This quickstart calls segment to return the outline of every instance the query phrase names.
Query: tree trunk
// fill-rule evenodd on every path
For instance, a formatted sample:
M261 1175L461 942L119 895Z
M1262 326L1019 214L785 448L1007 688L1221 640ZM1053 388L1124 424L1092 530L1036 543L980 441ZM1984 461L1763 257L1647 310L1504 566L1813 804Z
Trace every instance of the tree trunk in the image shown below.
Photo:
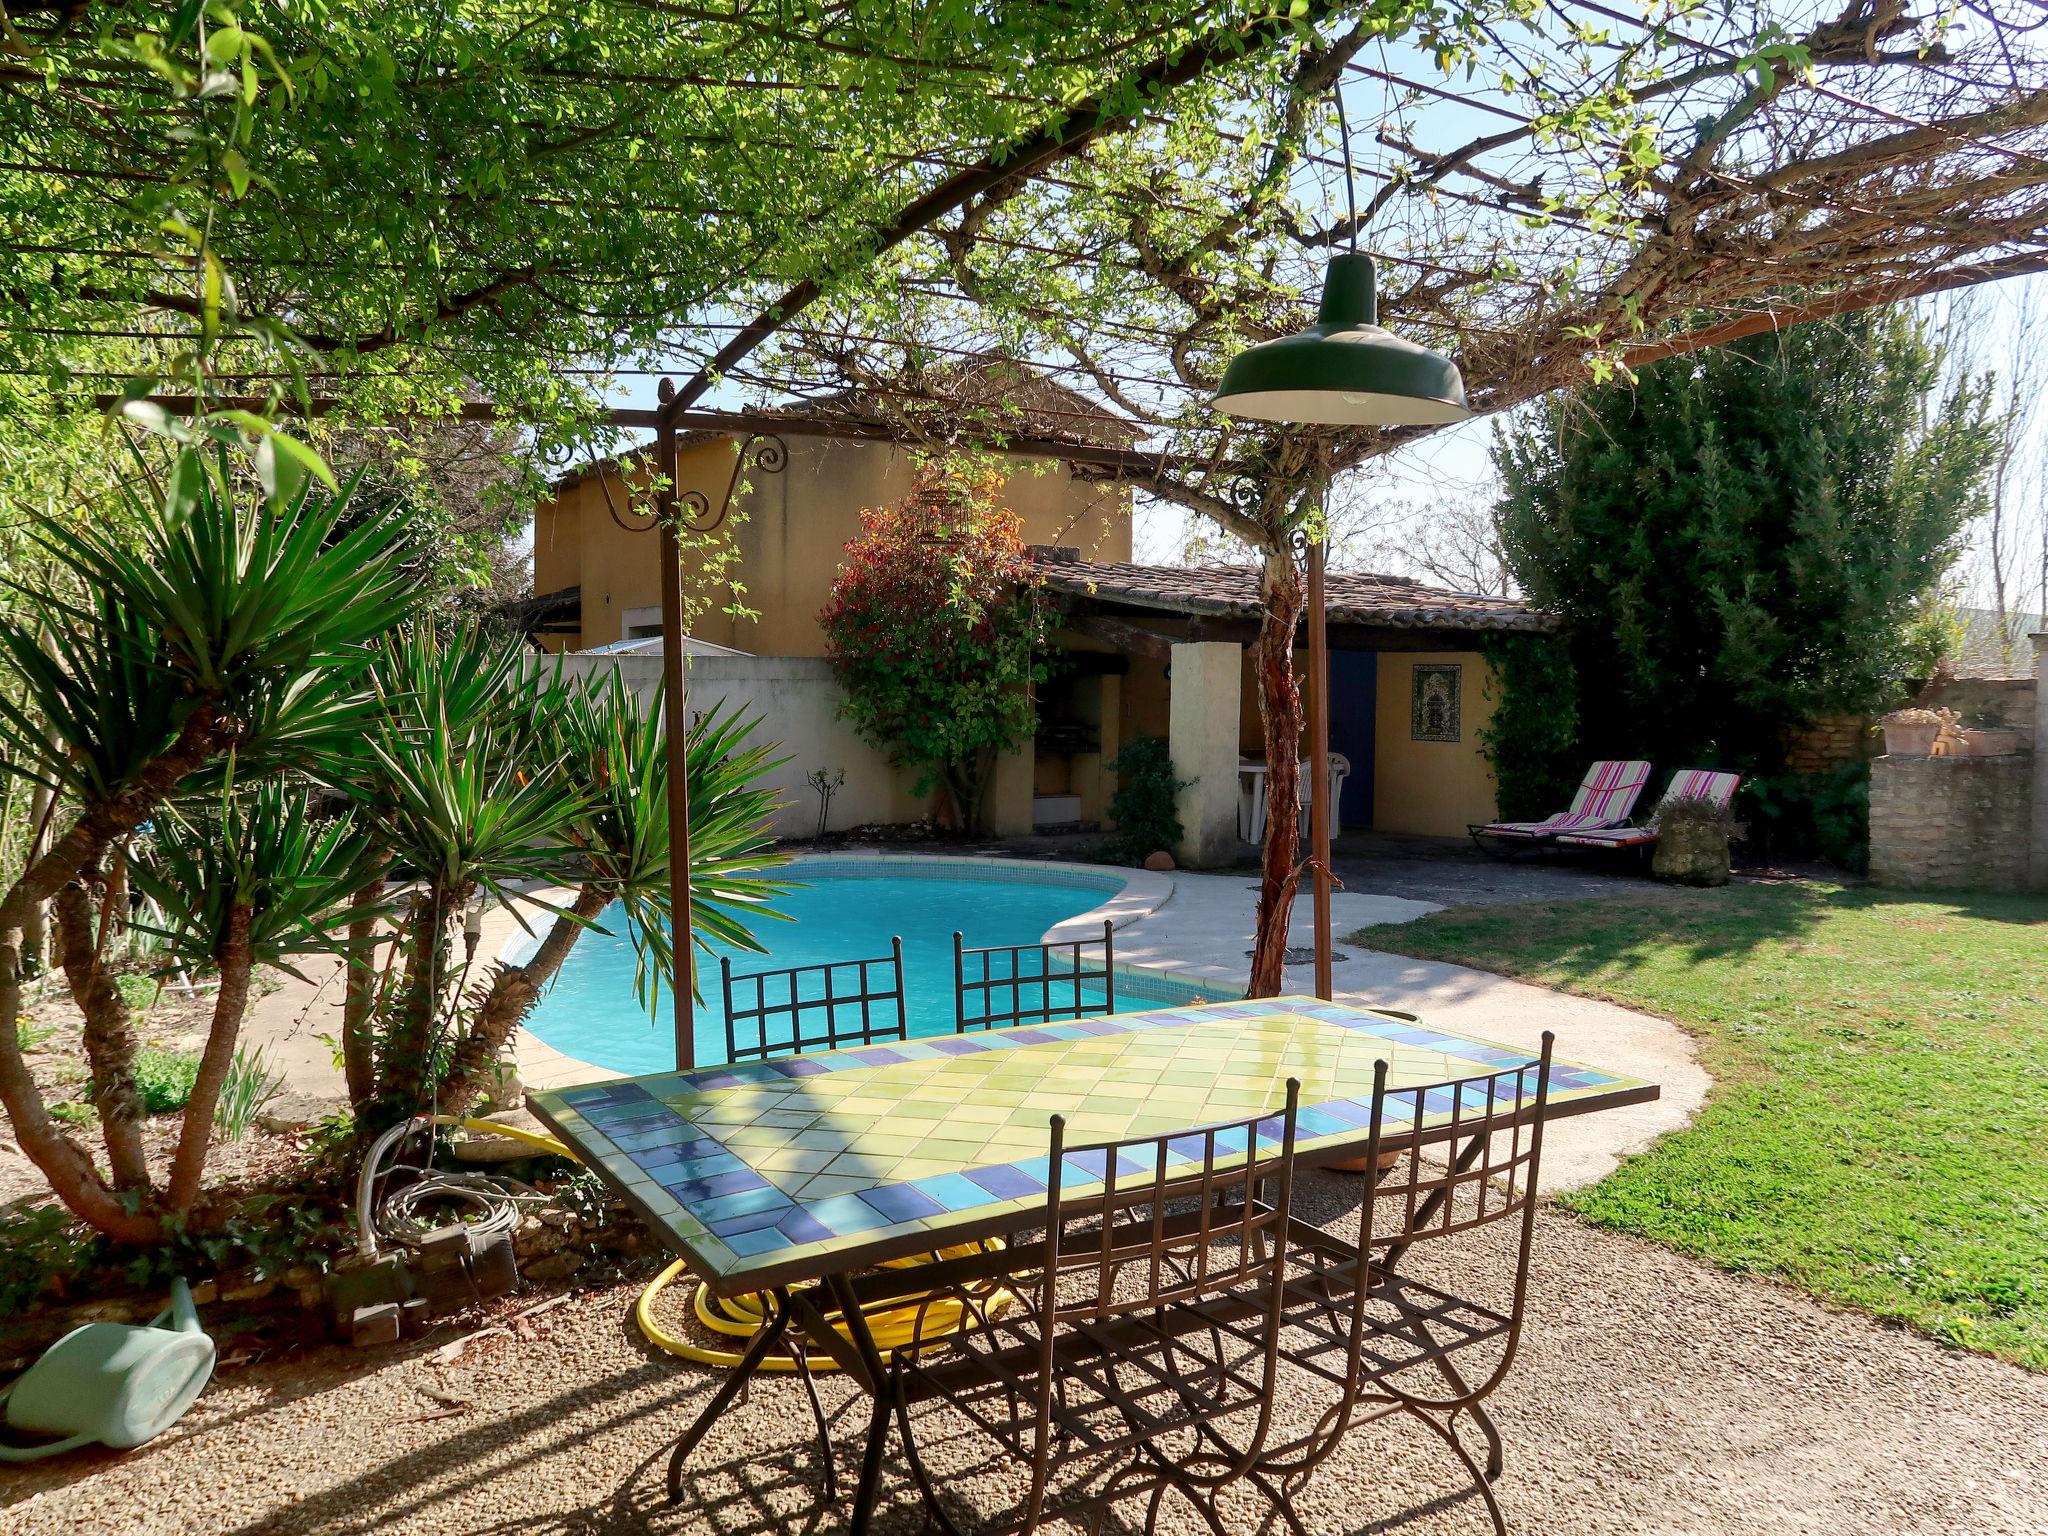
M148 1243L161 1235L161 1225L152 1213L130 1211L102 1180L89 1154L51 1118L28 1069L11 1023L21 1011L22 955L17 939L33 906L50 901L116 838L130 833L146 819L177 782L196 770L232 738L213 705L202 705L186 720L177 741L110 799L86 808L49 850L31 864L0 901L0 1015L11 1027L0 1027L0 1099L22 1151L42 1170L60 1201L98 1230L123 1242Z
M99 1114L115 1188L146 1193L152 1187L141 1138L141 1125L146 1115L134 1078L134 1062L139 1043L117 986L100 962L90 900L83 882L74 881L58 893L55 904L60 959L70 992L83 1017L83 1046L91 1074L91 1098Z
M371 1014L378 981L374 960L379 918L374 915L356 915L349 926L341 1033L341 1049L348 1094L353 1107L367 1106L376 1093L376 1072ZM351 904L358 914L373 914L383 901L386 882L379 878L357 892Z
M46 970L48 955L48 915L46 902L31 901L21 917L21 974L29 979L38 976ZM53 795L48 786L37 782L31 795L24 869L33 867L41 851L45 827L53 808Z
M233 1065L241 1024L248 1000L252 961L249 938L251 909L243 903L229 909L228 927L217 952L219 987L200 1067L187 1103L167 1190L167 1207L178 1216L189 1211L200 1190L219 1097Z
M1295 634L1305 598L1301 573L1287 547L1266 550L1261 580L1262 618L1254 649L1254 668L1267 761L1267 811L1253 959L1247 997L1278 996L1284 989L1285 954L1292 909L1301 871L1298 853L1300 739L1303 719L1301 694L1293 658Z
M459 902L432 881L415 895L406 923L407 963L397 1015L383 1047L378 1096L392 1117L424 1113L433 1069L432 1061L436 1021L445 1002L450 924Z
M469 1032L454 1052L448 1074L436 1095L443 1113L462 1113L476 1093L476 1080L489 1068L561 966L588 925L609 903L610 891L594 884L581 887L569 910L576 918L557 916L532 957L524 965L500 967L493 976Z

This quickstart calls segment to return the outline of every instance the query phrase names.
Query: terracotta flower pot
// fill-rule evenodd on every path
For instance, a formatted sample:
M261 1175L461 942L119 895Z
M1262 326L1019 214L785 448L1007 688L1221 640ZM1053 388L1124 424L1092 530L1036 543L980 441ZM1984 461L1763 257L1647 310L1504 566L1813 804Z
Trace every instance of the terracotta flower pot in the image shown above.
M1935 724L1917 724L1884 722L1883 730L1887 755L1900 756L1929 756L1940 727Z
M1974 757L2000 756L2019 752L2022 748L2023 734L2015 729L1995 727L1991 728L1966 728L1963 733L1966 745L1966 755Z
M1661 879L1702 886L1720 886L1728 883L1730 876L1729 840L1726 832L1718 827L1682 821L1660 829L1652 861L1652 874Z

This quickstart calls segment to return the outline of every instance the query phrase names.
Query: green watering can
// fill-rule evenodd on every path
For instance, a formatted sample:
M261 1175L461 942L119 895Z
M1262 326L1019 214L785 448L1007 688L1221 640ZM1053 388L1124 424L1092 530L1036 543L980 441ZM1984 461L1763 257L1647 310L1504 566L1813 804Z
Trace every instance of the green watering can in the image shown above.
M97 1442L120 1450L139 1446L171 1426L192 1405L211 1377L215 1362L215 1343L202 1331L188 1285L182 1278L173 1282L170 1306L146 1327L100 1321L80 1326L60 1339L10 1387L0 1390L9 1429L59 1436L56 1440L25 1447L0 1446L0 1461L29 1461Z

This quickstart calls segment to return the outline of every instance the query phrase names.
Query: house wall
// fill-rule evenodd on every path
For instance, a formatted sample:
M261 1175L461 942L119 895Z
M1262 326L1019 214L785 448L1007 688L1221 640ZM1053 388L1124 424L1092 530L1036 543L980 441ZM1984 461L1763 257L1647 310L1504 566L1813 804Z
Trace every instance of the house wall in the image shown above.
M792 436L783 472L748 471L748 489L736 498L731 533L745 592L739 602L758 616L738 619L722 611L730 601L725 589L691 572L685 591L700 594L706 608L690 626L695 637L764 656L821 656L825 645L817 621L847 542L857 535L859 510L900 500L910 490L913 462L908 450L890 443ZM549 649L584 649L620 640L630 611L657 609L660 603L656 534L622 530L609 515L605 489L623 510L625 486L612 472L602 485L596 475L583 477L536 510L534 591L544 593L577 583L582 586L583 628L578 635L545 637ZM1021 517L1026 542L1078 546L1086 559L1120 561L1131 558L1129 489L1075 480L1067 466L1046 460L1015 459L1003 491L1006 504ZM732 439L689 442L679 453L679 487L721 497L734 462Z
M1381 652L1378 661L1373 809L1373 826L1376 831L1443 836L1463 835L1468 824L1495 818L1495 780L1481 748L1480 734L1492 714L1496 700L1492 669L1483 654L1469 651ZM1426 664L1462 665L1460 740L1453 742L1414 741L1411 725L1414 668Z
M929 802L911 793L915 775L895 767L837 714L841 693L823 658L708 656L691 658L688 667L688 704L693 716L718 705L748 710L762 720L758 738L776 743L775 757L787 759L766 775L782 803L774 824L777 837L811 837L817 830L818 795L805 781L813 770L844 771L846 782L833 797L828 830L839 831L866 824L913 822L928 813ZM589 676L609 669L619 671L644 708L651 704L661 679L661 656L571 656L560 663L569 676Z
M782 802L773 827L780 838L810 838L817 833L818 794L806 781L811 772L844 773L845 783L834 792L826 831L842 831L862 825L911 823L931 813L931 799L914 794L915 772L891 765L887 755L864 741L839 712L843 694L824 657L692 656L687 663L687 701L693 718L718 706L750 713L760 721L756 739L773 745L779 762L764 778ZM998 759L983 808L990 831L999 836L1024 836L1031 828L1032 758L1029 747ZM651 706L661 681L663 658L657 655L571 655L562 656L559 665L568 677L586 677L617 670L644 709Z

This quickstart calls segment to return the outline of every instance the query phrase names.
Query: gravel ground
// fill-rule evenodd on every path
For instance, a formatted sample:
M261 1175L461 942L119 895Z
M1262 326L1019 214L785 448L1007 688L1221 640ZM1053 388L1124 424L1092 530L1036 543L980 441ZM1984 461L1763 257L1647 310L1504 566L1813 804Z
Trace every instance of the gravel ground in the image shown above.
M1857 1535L1864 1532L2034 1536L2048 1530L2048 1379L1950 1350L1765 1284L1719 1273L1669 1253L1547 1213L1539 1225L1531 1330L1495 1409L1509 1448L1500 1494L1515 1532ZM781 1377L757 1387L700 1448L684 1504L670 1510L661 1497L667 1439L712 1389L712 1373L649 1356L629 1323L630 1289L578 1296L440 1362L447 1338L371 1356L330 1349L227 1373L172 1436L124 1457L83 1455L0 1472L0 1529L12 1533L218 1533L517 1532L524 1536L838 1531L845 1504L818 1511L806 1412L793 1382ZM1299 1510L1314 1532L1482 1532L1486 1520L1444 1450L1417 1429L1386 1426L1358 1433L1307 1489ZM848 1488L864 1419L846 1383L827 1378ZM891 1473L879 1529L896 1534L921 1529L909 1481ZM1324 1220L1346 1208L1356 1184L1316 1174L1310 1190ZM993 1484L963 1467L949 1483L971 1500ZM1194 1520L1169 1504L1160 1528L1180 1536ZM1258 1526L1248 1505L1233 1530Z

